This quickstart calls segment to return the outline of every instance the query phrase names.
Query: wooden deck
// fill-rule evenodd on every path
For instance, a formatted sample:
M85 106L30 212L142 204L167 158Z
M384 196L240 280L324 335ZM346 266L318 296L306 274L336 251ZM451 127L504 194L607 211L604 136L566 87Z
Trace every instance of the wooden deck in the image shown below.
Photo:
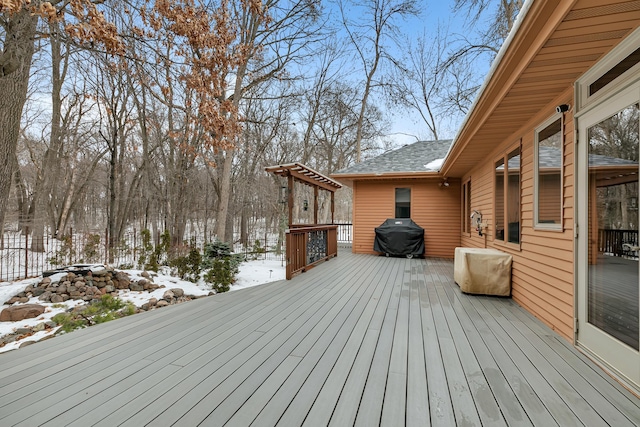
M173 306L103 324L0 355L0 425L103 426L223 426L325 426L406 426L539 425L636 426L640 424L640 401L562 339L509 299L462 295L452 278L452 261L435 259L402 259L349 254L343 249L338 257L286 282L278 282Z

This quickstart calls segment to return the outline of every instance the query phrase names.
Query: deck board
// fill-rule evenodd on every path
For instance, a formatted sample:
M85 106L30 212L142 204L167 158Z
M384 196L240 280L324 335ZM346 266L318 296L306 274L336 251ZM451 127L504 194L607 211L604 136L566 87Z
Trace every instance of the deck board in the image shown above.
M210 426L325 426L364 426L541 425L640 425L640 401L581 353L509 299L463 295L452 279L453 268L451 260L386 258L341 252L339 256L287 282L283 281L198 300L114 321L0 355L0 425L141 426L197 425Z

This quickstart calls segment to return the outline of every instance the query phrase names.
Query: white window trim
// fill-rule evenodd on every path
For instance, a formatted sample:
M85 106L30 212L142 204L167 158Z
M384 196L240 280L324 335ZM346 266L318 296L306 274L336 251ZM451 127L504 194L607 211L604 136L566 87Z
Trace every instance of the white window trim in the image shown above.
M563 231L564 205L563 191L564 187L564 175L563 171L564 163L564 113L556 113L536 128L535 127L534 140L534 229L539 230ZM560 175L560 222L557 224L539 223L538 212L539 214L539 158L538 160L539 153L538 146L539 142L538 133L559 119L561 120L561 134Z
M576 117L590 109L591 107L596 106L604 99L628 87L630 81L636 79L640 69L640 64L637 64L615 79L604 88L589 97L589 86L596 81L638 48L640 44L640 28L638 28L621 42L618 46L606 55L595 65L582 75L575 83L576 105Z

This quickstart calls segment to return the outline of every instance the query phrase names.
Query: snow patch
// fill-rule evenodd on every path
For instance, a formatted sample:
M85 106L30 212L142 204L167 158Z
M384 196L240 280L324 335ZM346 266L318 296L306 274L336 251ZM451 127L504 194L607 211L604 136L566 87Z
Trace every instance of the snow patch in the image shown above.
M424 165L425 168L430 171L439 171L441 168L445 159L441 158L442 159L437 159L430 162Z

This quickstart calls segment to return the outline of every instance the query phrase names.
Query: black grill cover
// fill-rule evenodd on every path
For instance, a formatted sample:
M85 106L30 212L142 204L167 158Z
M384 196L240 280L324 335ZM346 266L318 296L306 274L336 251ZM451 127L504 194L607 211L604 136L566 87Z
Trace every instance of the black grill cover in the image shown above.
M419 256L423 255L425 250L424 243L424 230L412 220L408 218L392 218L387 220L375 229L374 251L381 252L390 255L406 255Z

